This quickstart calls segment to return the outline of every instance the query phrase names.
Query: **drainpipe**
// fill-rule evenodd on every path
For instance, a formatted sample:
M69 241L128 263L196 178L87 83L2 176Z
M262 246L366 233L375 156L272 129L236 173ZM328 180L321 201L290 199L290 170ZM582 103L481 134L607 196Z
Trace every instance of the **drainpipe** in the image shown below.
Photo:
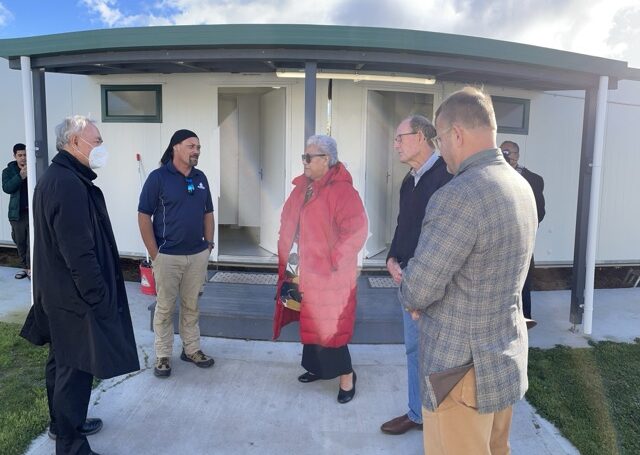
M584 296L585 302L583 324L583 332L589 336L592 332L593 307L595 268L598 228L599 206L605 131L608 90L608 76L600 76L596 107L596 117L594 137L594 152L593 157L590 202L586 254L586 271Z
M33 269L34 250L33 217L33 208L32 204L33 198L33 194L36 182L36 166L35 143L35 128L34 113L33 90L30 57L24 56L20 56L23 97L24 121L25 129L25 141L27 157L27 175L29 206L29 240L31 267ZM33 306L33 278L31 281L31 303Z
M329 79L328 83L327 106L327 117L326 130L325 134L331 137L332 121L332 87L333 79Z

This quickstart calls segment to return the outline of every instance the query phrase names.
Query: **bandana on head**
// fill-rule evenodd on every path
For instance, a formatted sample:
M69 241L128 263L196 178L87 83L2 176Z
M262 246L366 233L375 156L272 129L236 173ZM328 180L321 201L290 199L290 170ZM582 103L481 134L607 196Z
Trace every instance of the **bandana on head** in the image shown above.
M189 138L195 137L196 138L198 137L195 133L186 129L182 129L175 132L171 138L169 145L162 156L160 161L162 165L167 164L173 157L173 147L176 145Z

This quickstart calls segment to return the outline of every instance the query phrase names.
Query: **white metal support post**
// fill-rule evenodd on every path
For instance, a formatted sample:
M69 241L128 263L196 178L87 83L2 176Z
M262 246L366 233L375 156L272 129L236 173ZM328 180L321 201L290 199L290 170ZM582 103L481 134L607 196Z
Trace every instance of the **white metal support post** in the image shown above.
M27 173L29 208L29 240L31 268L33 268L34 250L33 219L33 207L32 203L34 190L36 182L36 166L35 143L35 125L34 114L33 87L30 57L24 56L20 56L23 97L24 118L25 130L25 141L27 157ZM31 303L33 306L33 278L31 281Z
M586 335L592 333L594 286L596 253L598 232L598 225L600 194L605 131L609 76L600 76L596 107L596 117L592 171L589 218L588 227L586 257L586 271L584 297L585 304L583 318L583 331Z

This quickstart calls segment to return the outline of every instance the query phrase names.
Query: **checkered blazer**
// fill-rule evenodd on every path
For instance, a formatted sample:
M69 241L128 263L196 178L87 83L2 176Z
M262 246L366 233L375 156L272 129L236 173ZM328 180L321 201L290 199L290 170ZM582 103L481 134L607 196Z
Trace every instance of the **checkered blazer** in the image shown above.
M499 150L493 149L477 153L464 161L454 178L434 194L426 209L420 238L415 254L404 271L399 296L406 309L419 311L421 374L423 385L423 405L431 411L435 411L435 396L428 378L429 374L460 366L473 361L476 375L478 409L480 413L496 412L505 408L522 398L528 386L527 373L528 341L526 325L522 312L521 291L533 251L537 221L535 200L530 186L503 158Z

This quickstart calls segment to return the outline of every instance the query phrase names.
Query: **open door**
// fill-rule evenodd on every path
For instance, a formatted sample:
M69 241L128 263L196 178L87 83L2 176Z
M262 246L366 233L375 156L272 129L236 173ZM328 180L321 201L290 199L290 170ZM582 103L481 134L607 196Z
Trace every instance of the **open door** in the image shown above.
M386 228L388 183L389 173L389 161L391 142L391 133L386 104L384 96L377 91L368 91L367 104L366 151L365 205L369 219L369 228L371 235L365 245L365 258L371 258L386 249Z
M281 209L284 202L285 192L285 159L286 89L282 88L270 91L261 96L260 104L261 134L260 174L261 178L260 205L260 238L259 243L260 247L272 253L277 255L277 244Z

